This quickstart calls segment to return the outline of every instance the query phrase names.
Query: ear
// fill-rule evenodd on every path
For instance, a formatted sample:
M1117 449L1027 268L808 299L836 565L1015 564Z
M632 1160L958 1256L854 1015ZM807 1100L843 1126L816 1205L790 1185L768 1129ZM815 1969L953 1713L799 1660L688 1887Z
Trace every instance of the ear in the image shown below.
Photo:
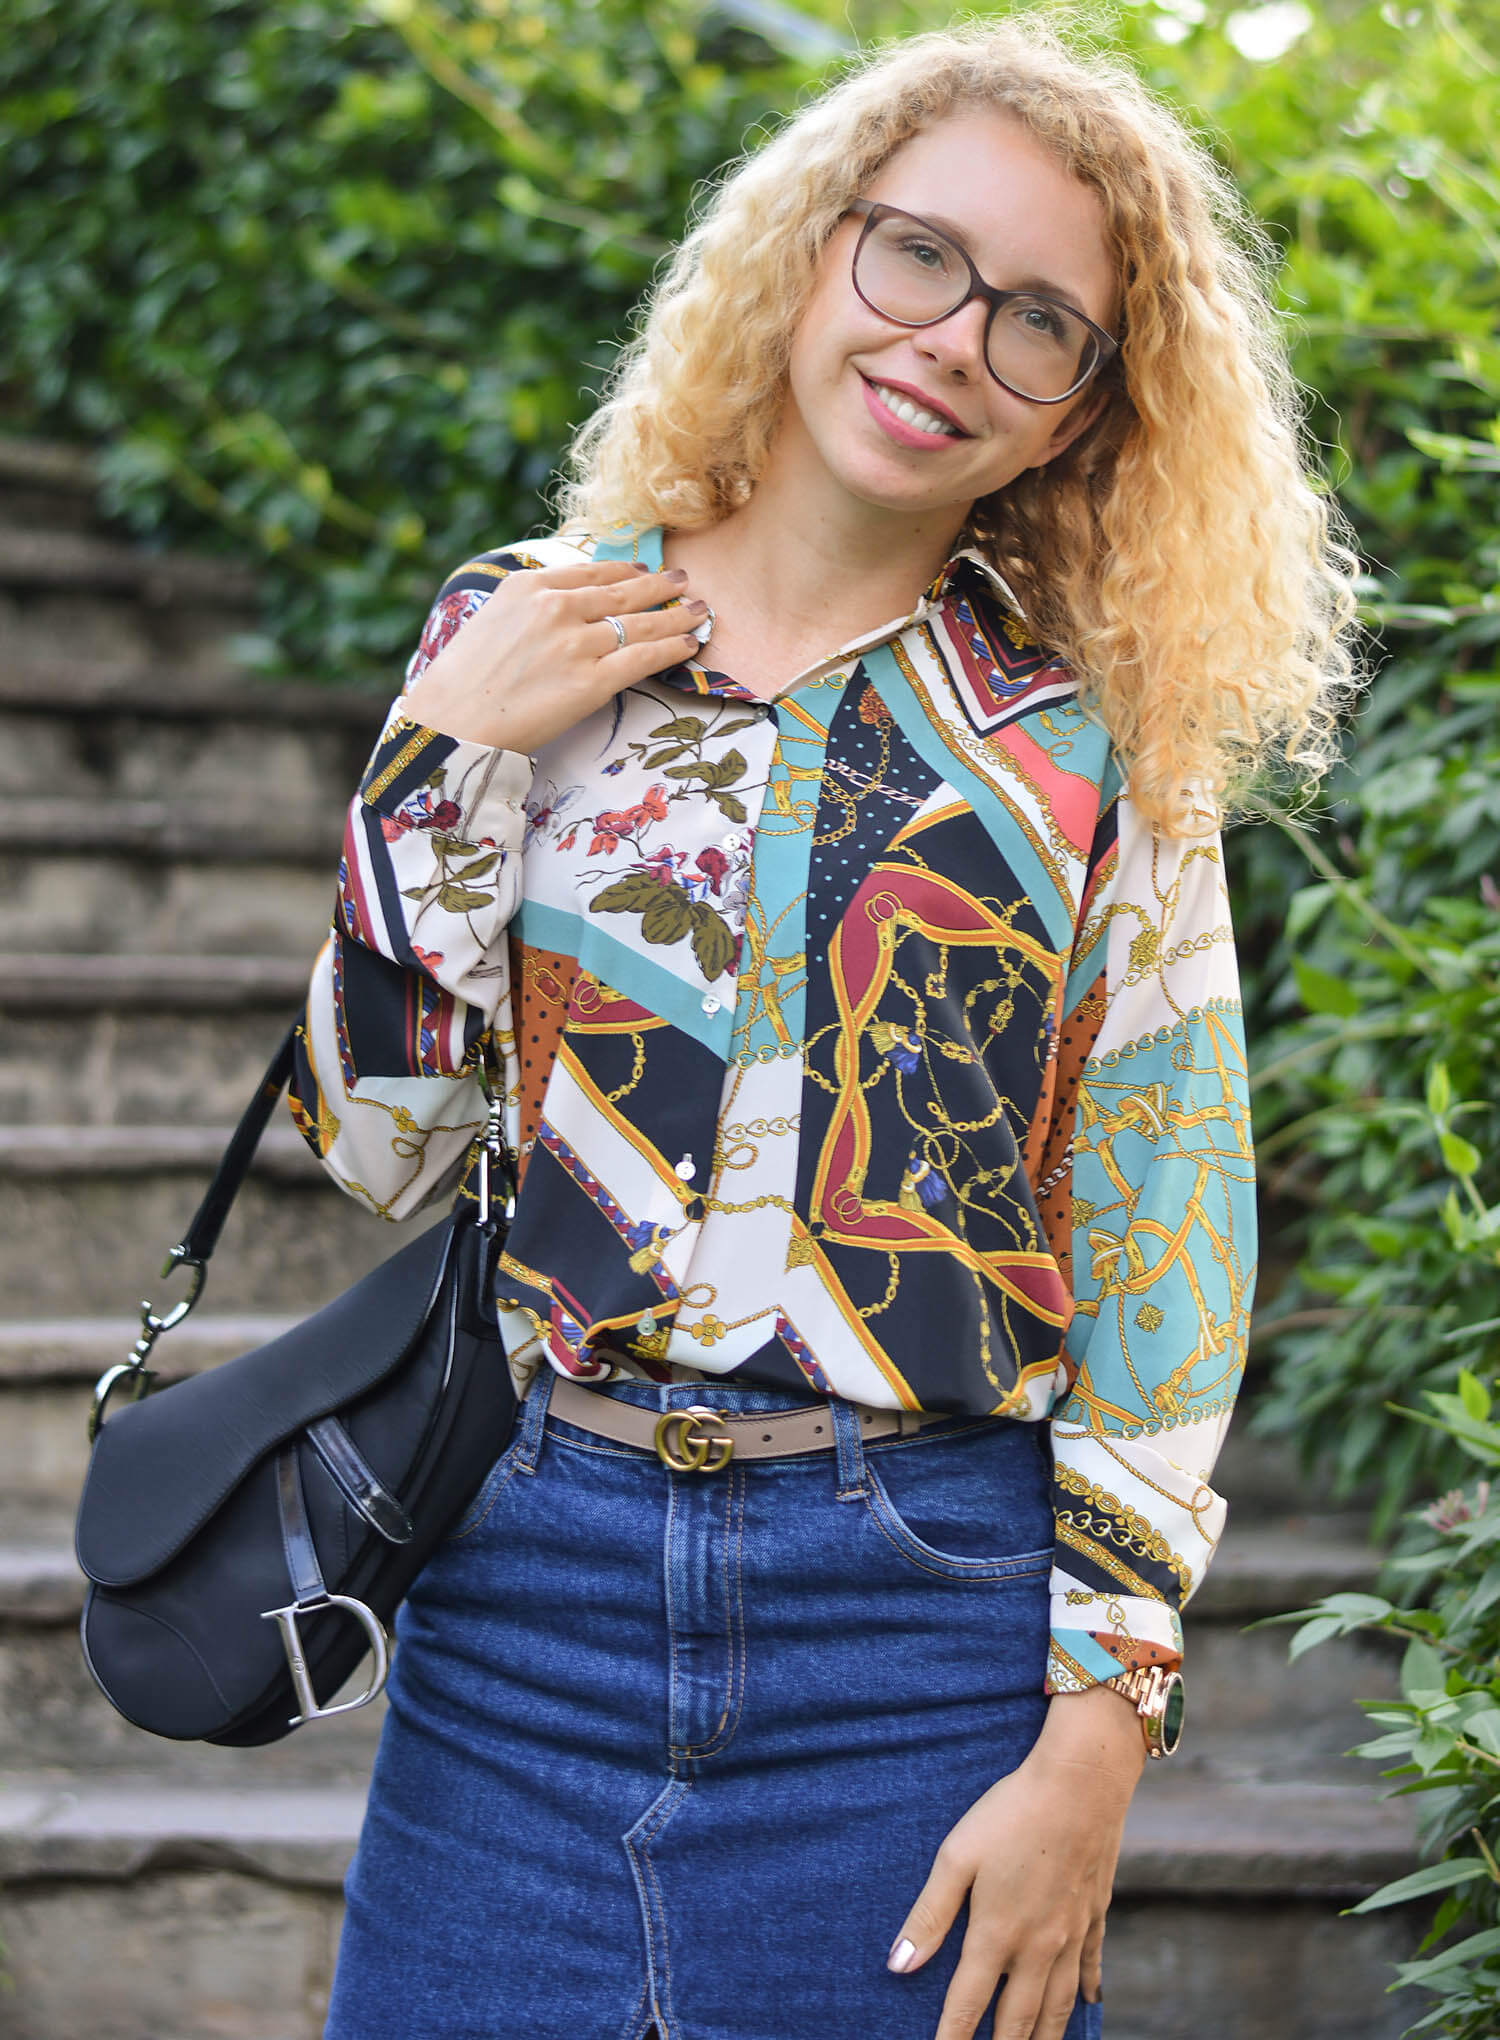
M1065 451L1099 418L1109 400L1109 389L1097 385L1077 408L1066 412L1039 458L1029 465L1034 468L1042 468Z

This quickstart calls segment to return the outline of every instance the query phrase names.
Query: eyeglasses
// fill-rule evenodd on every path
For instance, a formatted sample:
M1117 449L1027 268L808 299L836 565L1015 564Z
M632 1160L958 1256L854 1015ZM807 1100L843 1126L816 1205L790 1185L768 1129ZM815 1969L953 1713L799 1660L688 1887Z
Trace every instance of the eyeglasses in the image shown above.
M853 256L851 277L858 296L880 316L910 328L942 323L978 296L989 306L985 330L985 355L990 374L1006 389L1027 401L1054 405L1076 394L1119 351L1116 339L1081 313L1052 297L1030 291L1001 291L985 283L965 249L921 217L884 204L857 198L845 211L865 218Z

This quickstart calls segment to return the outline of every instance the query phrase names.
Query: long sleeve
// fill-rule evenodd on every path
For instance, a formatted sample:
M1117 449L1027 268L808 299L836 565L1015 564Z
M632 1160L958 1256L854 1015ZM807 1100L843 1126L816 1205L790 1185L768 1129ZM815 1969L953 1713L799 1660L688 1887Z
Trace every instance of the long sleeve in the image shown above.
M1076 1691L1126 1668L1177 1665L1183 1645L1179 1611L1199 1584L1223 1530L1227 1506L1209 1482L1242 1375L1255 1273L1256 1231L1248 1091L1237 971L1218 839L1166 840L1147 830L1123 794L1109 805L1094 847L1091 882L1070 976L1062 1035L1072 1045L1072 1319L1065 1360L1072 1387L1052 1412L1056 1535L1048 1692Z
M524 811L533 765L525 756L458 740L423 727L403 713L403 696L445 643L482 605L501 575L489 567L479 574L463 568L443 585L347 814L332 926L311 973L289 1102L295 1122L334 1179L384 1218L404 1219L451 1187L485 1111L477 1067L487 1034L503 1037L509 1025L509 947L502 934L520 900Z

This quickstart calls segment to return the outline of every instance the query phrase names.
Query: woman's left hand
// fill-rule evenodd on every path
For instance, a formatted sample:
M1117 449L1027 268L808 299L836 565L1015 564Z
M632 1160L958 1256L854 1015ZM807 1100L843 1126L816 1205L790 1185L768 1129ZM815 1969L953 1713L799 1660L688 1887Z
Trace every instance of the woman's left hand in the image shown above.
M1002 1974L1006 1977L993 2024L994 2040L1062 2040L1080 1987L1089 2002L1099 1998L1102 1943L1125 1816L1146 1758L1140 1721L1128 1699L1103 1686L1052 1698L1042 1733L1022 1763L977 1800L942 1840L928 1878L897 1935L916 1945L902 1973L913 1973L940 1948L968 1895L969 1916L958 1965L949 1985L935 2040L972 2040Z

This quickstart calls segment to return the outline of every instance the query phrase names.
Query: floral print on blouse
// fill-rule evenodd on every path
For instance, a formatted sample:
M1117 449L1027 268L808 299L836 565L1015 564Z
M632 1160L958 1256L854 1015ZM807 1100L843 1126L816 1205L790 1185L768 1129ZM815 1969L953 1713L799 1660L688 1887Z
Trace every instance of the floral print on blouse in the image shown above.
M1071 672L1030 639L1001 579L974 550L957 551L910 615L852 642L768 703L696 659L632 687L530 758L431 732L394 704L348 813L333 928L312 973L291 1110L341 1186L390 1219L451 1196L483 1118L480 1055L500 1058L519 1186L496 1305L518 1391L544 1362L577 1381L731 1379L880 1406L1048 1422L1053 1446L1056 1534L1048 1691L1075 1691L1126 1668L1179 1662L1181 1607L1203 1578L1226 1512L1209 1481L1242 1373L1255 1268L1252 1156L1238 984L1219 841L1163 839L1134 812L1105 731L1080 708ZM660 529L618 542L551 537L480 555L447 580L407 672L407 687L509 573L596 557L662 562Z

